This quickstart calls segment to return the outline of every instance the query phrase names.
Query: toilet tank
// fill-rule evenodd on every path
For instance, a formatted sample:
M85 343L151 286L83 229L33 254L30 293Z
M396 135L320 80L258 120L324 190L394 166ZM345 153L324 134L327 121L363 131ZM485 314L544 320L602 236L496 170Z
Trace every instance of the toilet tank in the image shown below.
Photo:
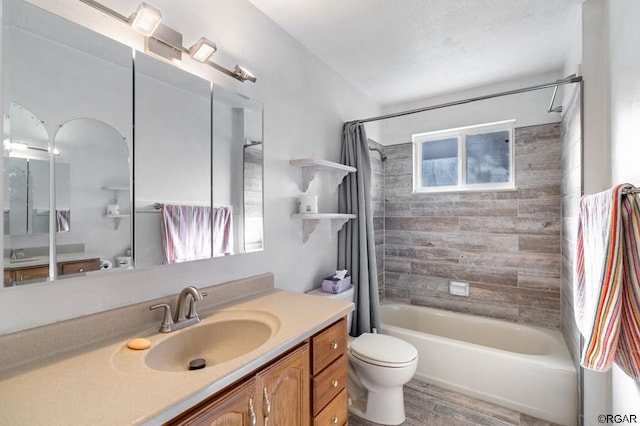
M343 292L337 294L322 292L320 287L312 290L306 293L308 294L321 297L325 297L337 300L342 300L348 302L354 302L354 287L353 285ZM347 328L348 333L351 328L351 324L352 312L347 315L347 322L348 320Z

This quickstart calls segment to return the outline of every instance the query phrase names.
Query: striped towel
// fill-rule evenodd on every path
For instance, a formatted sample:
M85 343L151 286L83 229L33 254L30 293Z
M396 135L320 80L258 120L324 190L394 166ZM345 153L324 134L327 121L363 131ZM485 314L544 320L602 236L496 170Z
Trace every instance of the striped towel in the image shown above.
M195 206L163 204L161 208L161 225L163 245L166 264L177 263L211 257L211 209L207 206Z
M615 361L628 375L636 379L640 378L640 265L637 245L640 241L640 207L635 195L623 195L623 190L633 186L625 184L601 193L581 198L578 222L578 238L574 277L574 311L578 328L585 339L581 360L583 367L599 371L607 371Z

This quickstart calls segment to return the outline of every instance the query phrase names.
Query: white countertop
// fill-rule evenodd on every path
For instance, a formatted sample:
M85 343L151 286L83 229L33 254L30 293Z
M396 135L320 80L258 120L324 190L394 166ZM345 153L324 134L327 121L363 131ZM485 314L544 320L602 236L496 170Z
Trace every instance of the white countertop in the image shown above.
M260 347L233 360L195 371L171 372L153 370L145 366L144 358L149 351L132 351L126 348L126 342L133 337L148 337L152 342L152 346L188 328L166 334L158 333L156 328L115 341L98 343L82 351L37 364L3 372L0 376L0 399L2 406L0 413L0 424L13 425L64 425L107 424L111 425L158 424L167 421L244 376L316 333L353 310L352 303L298 293L276 290L271 290L226 306L202 313L202 322L194 327L205 324L230 311L260 311L275 317L279 326L274 334Z

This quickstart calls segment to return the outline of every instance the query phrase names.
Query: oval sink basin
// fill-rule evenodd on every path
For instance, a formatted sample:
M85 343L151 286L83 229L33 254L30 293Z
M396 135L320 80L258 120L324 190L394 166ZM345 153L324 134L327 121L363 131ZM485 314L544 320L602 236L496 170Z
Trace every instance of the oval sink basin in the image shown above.
M212 367L239 357L250 352L259 347L267 341L277 329L279 323L277 319L265 313L253 312L249 314L232 315L231 318L208 319L204 322L172 333L152 346L147 352L144 363L151 369L163 371L188 371L190 362L196 359L204 359L207 367Z

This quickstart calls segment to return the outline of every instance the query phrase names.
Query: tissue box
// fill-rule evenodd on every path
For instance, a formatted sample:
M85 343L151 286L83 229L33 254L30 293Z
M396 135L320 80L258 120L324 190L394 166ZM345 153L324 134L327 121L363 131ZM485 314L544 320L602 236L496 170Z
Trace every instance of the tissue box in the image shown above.
M322 287L322 291L326 293L338 294L348 289L351 285L351 275L346 275L344 279L341 280L333 277L328 277L323 280Z

